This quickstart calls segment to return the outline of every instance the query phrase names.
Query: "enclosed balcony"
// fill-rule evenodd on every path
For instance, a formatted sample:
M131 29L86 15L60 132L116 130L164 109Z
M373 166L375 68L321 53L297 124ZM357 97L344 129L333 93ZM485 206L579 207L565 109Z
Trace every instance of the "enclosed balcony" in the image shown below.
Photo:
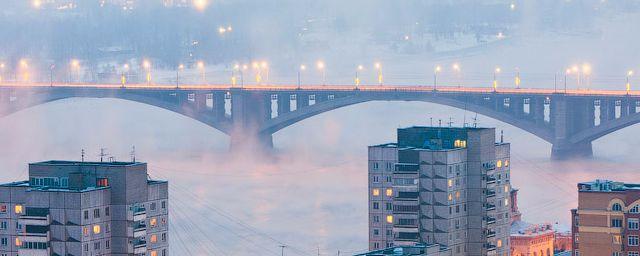
M485 204L485 208L487 211L491 211L496 209L496 208L495 204L487 203Z
M484 219L485 220L487 224L492 224L496 223L496 218L490 217L491 216L488 216L484 217Z
M493 230L490 229L486 231L486 236L487 238L491 238L496 236L496 232Z
M146 253L147 248L146 247L146 241L142 239L136 239L132 242L133 252L135 254L142 254Z
M495 197L496 195L496 191L493 189L489 189L488 191L487 189L486 196L488 198Z
M44 208L26 208L26 212L19 217L19 223L25 226L27 225L38 226L46 226L50 225L51 221L50 219L49 210Z

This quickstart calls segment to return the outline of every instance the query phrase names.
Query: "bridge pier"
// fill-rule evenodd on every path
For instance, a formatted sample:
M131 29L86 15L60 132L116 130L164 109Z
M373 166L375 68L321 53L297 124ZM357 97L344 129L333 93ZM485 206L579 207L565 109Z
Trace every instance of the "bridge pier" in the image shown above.
M271 116L271 99L269 94L242 90L240 89L231 89L231 111L232 127L229 134L231 138L230 149L237 152L242 151L267 152L273 149L273 144L272 135L260 131L263 125Z
M593 151L591 142L582 142L584 143L571 144L567 144L561 143L553 144L552 149L551 156L552 160L565 160L585 158L589 158L593 157Z

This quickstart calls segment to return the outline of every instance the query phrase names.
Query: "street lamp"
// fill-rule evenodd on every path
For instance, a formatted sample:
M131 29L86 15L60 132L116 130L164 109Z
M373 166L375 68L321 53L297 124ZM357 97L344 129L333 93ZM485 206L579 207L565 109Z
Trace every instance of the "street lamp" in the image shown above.
M146 78L147 84L150 85L151 83L151 65L150 61L146 60L143 61L143 66L146 70L147 71Z
M179 89L179 73L184 70L184 64L179 64L176 70L176 89Z
M501 72L501 68L497 67L494 69L493 78L493 87L494 91L496 91L498 86L498 84L497 75Z
M29 65L26 59L21 59L19 63L20 68L21 68L23 79L24 82L29 81L29 73L28 71Z
M205 65L203 61L198 61L197 63L197 67L199 71L200 69L201 75L202 83L206 84L206 78Z
M264 70L264 77L267 84L268 84L270 80L269 71L269 67L268 62L264 61L262 61L260 65L261 71L262 73Z
M377 76L379 85L382 85L383 83L383 79L382 66L380 62L376 62L374 65L374 66L377 71Z
M567 77L572 74L572 69L568 68L567 68L565 72L564 81L564 90L566 94L567 91Z
M434 75L433 90L435 91L437 88L437 77L438 73L440 73L442 69L441 66L437 65L434 69Z
M5 69L5 63L0 63L0 82L4 81L3 80L4 73Z
M520 73L520 69L518 68L516 68L516 72L515 83L516 89L519 89L520 87L521 82Z
M128 74L129 68L129 64L125 63L123 66L122 72L121 75L121 86L123 89L125 88L127 79L126 74Z
M235 73L237 71L240 69L240 65L239 64L235 64L232 70L231 79L232 87L236 87L235 86L237 83L237 79Z
M626 88L627 94L630 92L631 88L630 79L632 75L633 77L633 70L629 70L627 73L626 80Z
M462 81L461 74L461 68L459 64L458 63L454 63L452 66L453 69L456 74L456 77L458 81L458 87L461 87L461 79Z
M298 70L297 77L297 81L298 89L301 89L301 72L305 71L306 69L306 65L303 64L302 66L301 64Z
M77 59L72 59L70 62L71 71L71 75L72 77L75 76L74 80L76 81L74 82L80 82L80 61Z
M585 63L582 66L582 71L584 83L585 89L588 89L590 85L590 77L592 70L592 69L590 65L591 64Z
M358 65L356 71L355 82L356 90L360 84L359 72L363 70L365 68L361 65Z
M326 85L326 70L325 63L322 61L318 61L316 64L317 69L321 72L322 76L322 85Z

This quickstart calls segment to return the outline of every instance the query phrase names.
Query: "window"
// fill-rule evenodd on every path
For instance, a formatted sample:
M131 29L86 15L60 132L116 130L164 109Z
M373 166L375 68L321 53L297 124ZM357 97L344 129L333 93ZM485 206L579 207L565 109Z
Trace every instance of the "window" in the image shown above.
M156 209L156 203L154 202L152 203L151 203L150 207L152 211L155 211Z
M450 179L448 181L448 187L452 187L453 185L453 181L454 180Z
M497 247L500 248L502 247L502 240L498 239L500 240L497 240Z
M106 178L98 178L96 182L96 186L99 187L108 187L109 185L108 179Z
M94 218L100 218L100 209L94 209Z
M374 229L373 231L373 235L378 236L379 234L379 230L378 229Z
M166 209L166 201L162 201L161 203L161 207L162 209Z
M373 216L373 221L374 223L378 223L380 220L379 221L379 216Z
M7 205L5 204L0 204L0 213L6 213L7 211Z
M16 237L15 240L15 246L19 247L22 246L22 240L21 242L20 238Z
M0 238L0 246L4 247L8 246L8 238L2 237L4 238Z
M629 213L639 213L640 211L640 205L637 205L633 206L631 209L630 207ZM0 212L2 212L1 209L2 206L0 204Z
M451 201L452 201L453 197L451 193L449 193L448 196L448 200Z
M392 224L393 222L393 216L391 215L387 215L386 220L386 222Z
M163 249L162 252L162 256L166 256L166 249Z
M611 227L622 227L622 220L620 219L611 219Z
M631 251L626 255L631 256L640 256L639 252L635 251Z
M388 203L387 201L386 206L386 210L392 210L393 208L393 207L392 203Z
M15 212L17 214L22 214L23 212L23 206L21 205L15 205L14 213Z
M372 205L373 209L379 209L379 203L377 202L373 202L373 207Z
M496 164L496 165L498 168L502 167L502 160L498 160Z
M152 236L151 234L150 242L153 243L157 243L157 236L158 235L154 234Z
M157 256L157 251L151 251L150 254L150 256Z
M612 252L612 256L622 256L622 253L620 252Z
M88 220L89 218L89 211L87 210L85 210L83 214L84 218L84 220Z
M622 206L618 203L614 203L612 206L611 210L613 211L617 211L616 212L622 211Z
M372 178L374 183L378 183L379 181L379 176L373 176Z
M93 228L93 233L95 234L99 234L101 231L101 226L99 225L94 225Z
M636 235L631 235L629 236L628 237L628 246L638 246L639 242L639 237Z
M455 196L456 199L459 199L460 197L460 191L456 191Z
M378 170L379 168L379 164L376 162L375 161L372 165L373 170Z
M106 240L105 243L105 249L110 249L110 240Z
M85 227L84 226L83 231L84 236L88 236L89 234L89 228L87 227Z
M7 228L7 223L6 221L2 221L1 223L0 221L0 230L6 230Z
M386 189L386 196L392 196L393 194L393 190L391 189Z
M628 225L627 225L629 230L638 230L639 228L639 219L637 218L629 218L628 221Z
M105 209L105 216L110 216L110 209L111 208L107 207Z
M622 242L621 236L619 235L613 235L613 243L616 244L621 244Z
M157 225L157 219L155 218L151 218L149 222L151 227L156 227Z
M504 205L507 206L509 205L509 200L510 199L506 198L504 200Z
M162 233L162 240L163 242L167 240L167 234L166 233Z
M372 191L372 195L375 196L379 196L380 194L380 190L378 189L373 189Z
M89 251L89 247L88 244L84 244L83 247L84 251L87 252Z
M99 242L95 242L94 245L94 250L99 250L100 248L100 243Z

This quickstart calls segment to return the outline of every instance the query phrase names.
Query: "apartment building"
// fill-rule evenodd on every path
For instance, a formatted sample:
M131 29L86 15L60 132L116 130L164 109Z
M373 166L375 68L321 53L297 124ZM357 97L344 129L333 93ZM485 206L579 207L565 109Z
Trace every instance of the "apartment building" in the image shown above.
M169 243L168 232L168 185L167 181L149 180L146 163L110 162L47 161L29 164L29 180L0 185L0 256L36 256L63 255L67 256L118 255L167 256Z
M578 208L572 210L572 236L574 256L638 256L640 252L640 232L639 227L640 211L640 184L633 184L604 180L596 180L578 184Z
M495 129L489 128L411 127L398 129L397 142L373 146L369 146L369 246L371 251L397 246L409 246L417 244L437 244L450 248L452 255L509 255L510 213L510 148L508 143L496 142Z

